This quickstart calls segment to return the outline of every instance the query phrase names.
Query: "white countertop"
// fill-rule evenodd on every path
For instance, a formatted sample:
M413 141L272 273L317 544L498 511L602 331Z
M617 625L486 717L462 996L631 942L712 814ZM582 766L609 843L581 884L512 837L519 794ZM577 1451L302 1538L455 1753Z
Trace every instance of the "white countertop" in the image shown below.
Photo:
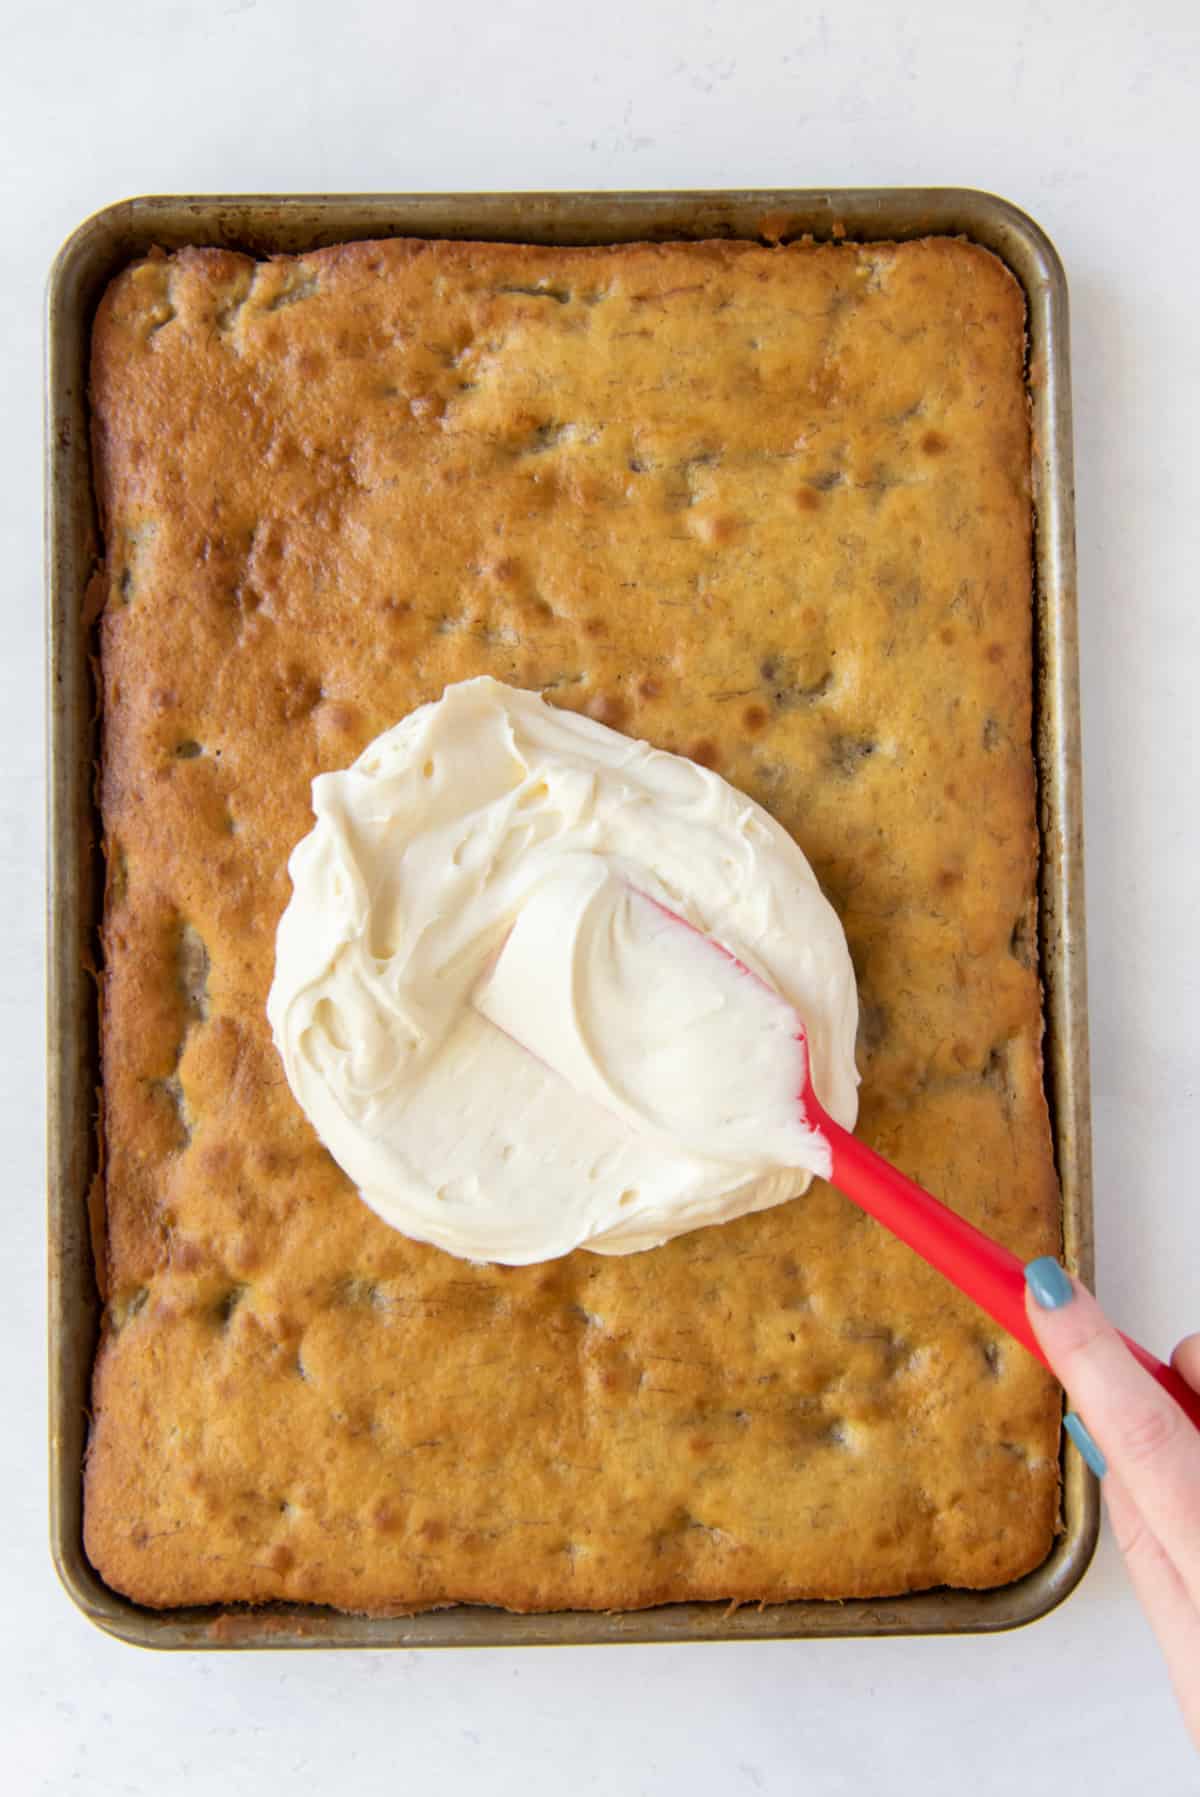
M797 0L609 0L469 0L419 7L377 0L16 1L5 9L0 138L4 228L0 253L0 525L8 574L1 681L0 844L10 924L0 938L1 1100L11 1250L0 1313L7 1418L0 1439L6 1625L0 1633L0 1736L15 1792L173 1793L438 1790L510 1793L867 1792L1182 1793L1198 1781L1155 1651L1107 1540L1082 1588L1053 1616L1017 1634L987 1639L429 1654L151 1655L108 1641L75 1612L56 1584L47 1553L43 1320L41 309L44 275L59 241L92 209L139 192L584 188L935 183L990 188L1028 209L1056 241L1072 283L1100 1290L1125 1325L1161 1349L1200 1321L1198 894L1195 790L1200 548L1200 240L1192 216L1200 143L1200 26L1194 0L1017 0L987 9L963 0L843 0L820 11Z

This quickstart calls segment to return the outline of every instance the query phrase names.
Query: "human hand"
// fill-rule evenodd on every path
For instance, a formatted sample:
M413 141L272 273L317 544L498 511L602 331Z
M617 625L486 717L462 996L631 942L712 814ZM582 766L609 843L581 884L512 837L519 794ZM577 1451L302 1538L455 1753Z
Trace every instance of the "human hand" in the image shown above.
M1065 1426L1088 1464L1101 1478L1109 1518L1132 1583L1161 1646L1184 1719L1195 1744L1200 1748L1200 1434L1165 1390L1133 1358L1093 1297L1052 1259L1044 1256L1026 1266L1027 1314L1047 1360L1077 1408L1068 1414ZM1190 1386L1200 1391L1200 1334L1192 1334L1176 1347L1171 1363Z

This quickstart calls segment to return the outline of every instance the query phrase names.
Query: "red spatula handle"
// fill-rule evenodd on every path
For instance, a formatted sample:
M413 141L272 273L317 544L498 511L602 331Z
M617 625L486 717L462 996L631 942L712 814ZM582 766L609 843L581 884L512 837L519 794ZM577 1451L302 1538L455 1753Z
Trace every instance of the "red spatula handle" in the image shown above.
M817 1126L830 1142L833 1156L832 1183L939 1271L1046 1365L1026 1314L1023 1262L911 1180L829 1117L822 1115ZM1177 1372L1126 1336L1122 1337L1129 1349L1200 1429L1200 1397Z

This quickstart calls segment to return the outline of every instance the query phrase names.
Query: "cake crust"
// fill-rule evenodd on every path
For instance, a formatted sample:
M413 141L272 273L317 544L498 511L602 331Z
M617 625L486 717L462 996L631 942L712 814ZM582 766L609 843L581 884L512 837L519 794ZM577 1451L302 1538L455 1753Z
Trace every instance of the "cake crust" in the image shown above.
M392 241L265 261L195 248L134 264L104 295L93 335L94 462L105 544L99 662L105 855L102 1015L106 1302L86 1471L86 1551L108 1584L147 1606L295 1599L381 1614L464 1600L521 1610L856 1596L1005 1583L1042 1562L1056 1526L1059 1398L1048 1374L827 1185L792 1204L616 1260L582 1254L524 1270L467 1264L399 1236L368 1211L314 1136L288 1090L264 1017L289 852L310 827L309 783L451 682L484 672L719 769L793 832L843 919L861 987L862 1135L1023 1257L1059 1249L1059 1207L1040 1060L1032 696L1031 510L1022 292L1000 262L972 244L937 239L901 245L670 244L591 249Z

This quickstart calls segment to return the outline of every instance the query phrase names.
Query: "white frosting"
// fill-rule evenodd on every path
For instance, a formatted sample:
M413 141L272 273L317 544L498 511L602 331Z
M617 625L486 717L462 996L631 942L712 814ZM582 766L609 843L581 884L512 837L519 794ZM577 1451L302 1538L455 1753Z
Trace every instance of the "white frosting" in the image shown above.
M294 891L279 927L268 1015L292 1090L323 1141L375 1211L403 1233L467 1258L527 1265L580 1247L624 1253L794 1197L828 1167L828 1148L798 1109L806 1061L790 1006L805 1020L816 1096L839 1123L854 1126L856 991L844 934L798 846L763 810L711 772L487 678L457 684L375 740L351 768L313 781L314 827L289 861ZM655 899L725 946L757 980L648 902Z
M805 1085L807 1057L797 1015L767 983L614 872L603 855L567 854L523 905L496 964L474 995L475 1008L575 1088L637 1131L657 1136L664 1146L745 1174L784 1166L829 1175L829 1144L805 1123L798 1097Z

